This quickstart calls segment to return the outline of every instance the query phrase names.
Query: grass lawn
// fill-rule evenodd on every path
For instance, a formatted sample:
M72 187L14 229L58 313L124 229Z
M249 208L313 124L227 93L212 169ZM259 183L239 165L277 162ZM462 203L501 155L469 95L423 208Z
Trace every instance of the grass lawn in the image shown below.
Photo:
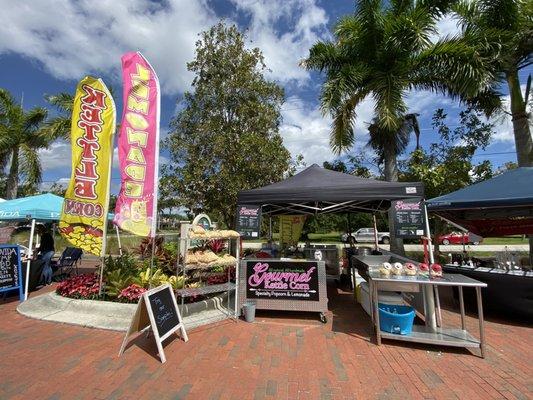
M488 245L508 245L527 244L529 243L527 237L523 238L522 236L508 236L510 237L506 237L484 238L481 244Z

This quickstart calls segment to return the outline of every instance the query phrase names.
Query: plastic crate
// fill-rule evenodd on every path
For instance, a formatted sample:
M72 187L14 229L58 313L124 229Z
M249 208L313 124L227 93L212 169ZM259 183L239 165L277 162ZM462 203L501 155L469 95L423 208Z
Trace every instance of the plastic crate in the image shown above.
M409 335L412 331L415 314L413 307L404 305L392 305L379 303L379 314L380 330L385 332L403 335Z

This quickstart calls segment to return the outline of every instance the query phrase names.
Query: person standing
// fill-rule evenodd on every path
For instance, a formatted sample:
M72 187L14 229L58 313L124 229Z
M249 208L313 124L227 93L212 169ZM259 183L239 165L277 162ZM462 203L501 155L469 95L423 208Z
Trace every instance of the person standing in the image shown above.
M38 258L42 260L44 263L41 279L44 285L48 285L52 283L52 277L53 273L51 264L51 260L55 253L54 241L53 237L48 228L43 225L41 225L38 232L40 235L40 245L37 250Z

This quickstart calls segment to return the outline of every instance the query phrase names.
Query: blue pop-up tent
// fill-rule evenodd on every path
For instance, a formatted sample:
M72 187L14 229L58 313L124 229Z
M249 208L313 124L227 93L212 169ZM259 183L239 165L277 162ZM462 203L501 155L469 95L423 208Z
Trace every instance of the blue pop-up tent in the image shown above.
M63 204L64 199L62 197L49 193L44 194L0 202L0 220L10 221L33 220L46 222L49 221L57 221L59 218Z
M5 201L0 203L0 220L5 221L18 221L31 220L31 228L29 244L29 256L31 256L33 249L33 241L35 230L35 225L36 221L45 222L56 221L59 219L64 200L62 197L49 193L39 195ZM30 264L30 257L28 259L26 269L26 275L24 295L24 299L27 299L28 293L28 284Z
M50 222L59 220L64 200L62 197L49 193L32 196L0 202L0 221L31 221L31 227L29 245L29 256L33 251L33 240L35 232L35 226L36 222ZM28 288L28 282L30 263L28 258L26 269L25 299L27 298ZM113 214L108 214L108 219L113 220Z
M427 201L427 210L431 212L462 226L472 232L486 237L495 236L521 234L533 234L533 167L520 167L506 172L493 178Z

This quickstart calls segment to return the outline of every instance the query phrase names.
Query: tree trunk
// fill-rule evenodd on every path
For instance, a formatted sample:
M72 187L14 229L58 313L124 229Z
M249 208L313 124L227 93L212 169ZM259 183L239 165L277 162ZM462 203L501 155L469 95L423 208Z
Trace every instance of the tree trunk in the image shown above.
M11 163L9 172L6 184L6 199L15 199L17 196L18 187L19 179L18 180L19 174L18 175L19 165L19 149L17 146L12 153Z
M528 115L526 111L526 105L521 90L517 71L512 72L507 74L507 80L510 96L510 104L517 157L518 165L520 167L528 167L533 166L533 142L530 130Z
M391 182L398 182L398 177L397 156L392 148L384 148L384 168L385 180ZM394 226L394 213L391 207L388 213L388 221L390 236L390 251L401 255L405 256L405 251L403 241L404 240L400 238L396 238Z
M533 142L530 130L528 115L526 111L526 105L521 91L519 79L517 71L512 71L506 75L510 96L510 104L517 157L518 167L528 167L533 166ZM529 263L533 267L533 235L529 235Z

